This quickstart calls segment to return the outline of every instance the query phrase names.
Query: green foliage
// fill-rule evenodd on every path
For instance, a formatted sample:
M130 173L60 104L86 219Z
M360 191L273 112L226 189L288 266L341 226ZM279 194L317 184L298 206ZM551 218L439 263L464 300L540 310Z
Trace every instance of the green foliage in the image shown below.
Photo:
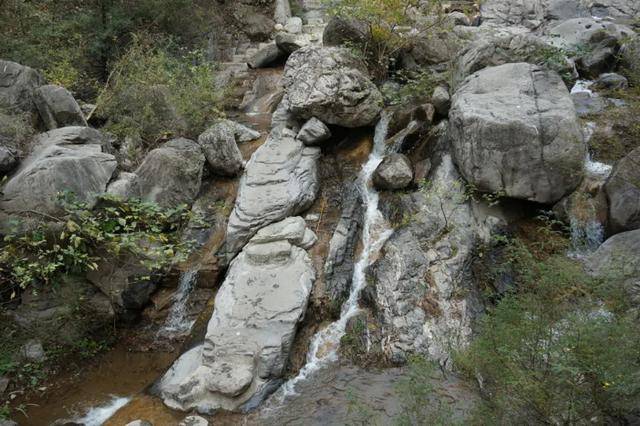
M97 114L108 120L105 129L122 138L127 137L142 140L147 150L153 148L159 140L174 136L196 137L221 114L218 106L223 95L215 86L213 65L205 61L200 51L185 52L176 50L170 41L160 44L151 42L147 36L136 36L130 48L117 62L109 82L98 98Z
M376 80L381 81L385 79L388 73L389 67L398 52L408 47L417 37L428 37L436 31L443 29L445 22L440 0L421 1L417 0L325 0L329 15L341 17L347 20L356 20L362 22L366 28L366 34L361 34L366 41L363 45L355 47L362 51L371 72ZM434 16L433 20L420 24L416 31L409 30L416 24L410 19L410 11L415 8L421 9L425 15Z
M428 426L453 425L457 423L452 417L451 411L444 400L438 397L435 391L433 375L436 371L436 364L420 356L414 356L409 360L406 372L396 386L402 406L401 414L396 418L394 423L400 426L412 426L421 425Z
M67 215L59 217L53 225L40 222L34 228L24 232L13 232L5 236L0 255L0 273L10 283L25 289L34 284L55 284L64 274L78 274L97 269L97 260L106 256L117 259L121 256L135 256L149 271L158 271L185 259L192 244L180 240L180 230L190 217L190 212L185 205L172 209L163 209L155 204L136 200L122 201L112 196L104 195L95 209L88 208L86 204L75 201L72 196L67 195L61 200Z
M391 105L408 103L415 99L423 100L429 98L438 84L439 80L430 70L421 70L417 72L405 73L396 73L395 78L400 80L404 83L398 90L394 89L387 89L384 85L382 91L386 101Z
M472 378L481 380L486 399L477 412L475 421L480 424L604 424L620 419L638 407L640 402L640 328L635 315L630 312L618 285L613 280L601 281L592 279L583 272L582 265L559 252L542 256L522 241L517 239L508 241L506 262L517 275L515 290L507 293L482 321L479 335L467 350L458 357L458 365Z

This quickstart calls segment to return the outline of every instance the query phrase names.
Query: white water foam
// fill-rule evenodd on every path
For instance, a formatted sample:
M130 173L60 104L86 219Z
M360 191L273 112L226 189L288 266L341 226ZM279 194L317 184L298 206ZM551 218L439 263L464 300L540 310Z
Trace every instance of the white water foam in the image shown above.
M113 396L109 402L100 406L90 408L83 417L73 420L74 423L81 424L85 426L101 426L121 408L131 401L131 397L121 397Z
M198 272L196 269L181 273L179 284L173 297L173 304L166 320L165 324L158 332L158 336L181 336L189 333L195 321L191 321L187 320L187 312L186 308L188 299L194 287Z
M385 152L385 143L390 118L388 114L383 113L375 129L373 148L359 175L358 184L366 210L365 211L362 235L362 243L363 249L359 259L355 265L349 298L342 307L340 318L316 334L312 340L305 365L296 377L283 384L282 399L295 394L295 385L304 380L312 374L338 358L338 352L340 341L345 333L347 322L360 310L358 303L361 291L366 286L366 270L392 232L378 208L379 196L371 184L371 178L373 173L382 160Z

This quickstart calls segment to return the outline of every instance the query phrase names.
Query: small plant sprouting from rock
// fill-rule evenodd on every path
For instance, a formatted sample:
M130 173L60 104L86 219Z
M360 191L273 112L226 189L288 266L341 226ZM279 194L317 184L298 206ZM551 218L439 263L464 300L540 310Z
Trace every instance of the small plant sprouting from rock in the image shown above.
M27 289L33 284L54 285L64 274L81 274L98 267L97 260L106 256L116 259L125 255L132 255L150 271L162 270L175 263L185 260L191 248L191 242L181 240L179 232L191 217L191 211L184 205L171 209L164 209L155 204L138 200L124 201L106 194L100 198L98 206L92 209L85 204L77 201L72 194L63 194L60 198L65 214L58 217L49 217L50 222L39 222L34 228L20 231L18 227L4 237L0 254L0 273L9 286L14 286L13 297L17 296L18 288Z

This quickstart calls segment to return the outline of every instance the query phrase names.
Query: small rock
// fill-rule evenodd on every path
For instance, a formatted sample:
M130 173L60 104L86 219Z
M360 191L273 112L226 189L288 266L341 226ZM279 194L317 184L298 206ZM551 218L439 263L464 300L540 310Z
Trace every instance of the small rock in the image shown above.
M0 420L0 426L19 426L18 423L15 422L11 420Z
M297 35L284 32L281 32L276 35L275 40L276 44L280 50L286 53L286 54L290 54L299 49L309 44L308 39L307 39L301 35Z
M41 342L37 340L30 340L21 347L20 354L26 361L41 362L46 359L46 355L43 347Z
M10 382L9 378L8 378L4 376L0 376L0 395L4 394L4 393L8 387L8 386Z
M236 139L237 126L234 122L227 120L222 120L212 126L200 135L198 139L198 143L205 155L208 164L212 172L219 175L230 176L235 176L240 173L243 168L243 160L241 152L237 146Z
M152 426L154 425L150 422L146 420L136 420L131 422L130 422L125 426Z
M604 73L599 76L595 83L596 88L600 88L613 90L622 89L628 89L628 82L627 78L619 74L615 73Z
M306 145L311 146L316 145L330 138L331 136L331 131L323 122L316 118L312 116L302 127L297 136L297 139L301 141Z
M241 143L245 142L249 142L257 139L261 136L260 132L259 132L239 123L233 122L234 128L234 134L237 142Z
M264 47L257 52L248 60L247 64L251 69L263 68L268 67L273 65L280 60L284 58L285 55L283 51L279 49L275 42Z
M431 101L437 112L442 116L448 116L448 113L451 106L451 98L448 89L444 86L437 86L432 95Z
M303 238L300 244L300 247L307 250L314 246L318 239L316 234L311 230L307 228L306 227Z
M301 18L299 17L292 17L287 20L287 22L284 27L284 30L289 33L293 34L297 34L302 32L302 27L303 23Z
M407 187L411 182L413 178L413 172L411 163L405 155L401 154L390 154L385 157L373 174L373 182L376 187L380 189L401 189Z
M209 422L205 419L203 417L197 416L188 416L178 425L181 426L208 426Z

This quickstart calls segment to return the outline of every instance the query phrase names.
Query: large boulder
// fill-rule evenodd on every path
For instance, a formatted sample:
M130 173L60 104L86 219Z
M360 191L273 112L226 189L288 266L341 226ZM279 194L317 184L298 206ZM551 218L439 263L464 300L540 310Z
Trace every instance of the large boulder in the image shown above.
M563 21L555 25L546 31L548 41L558 47L565 49L575 49L590 44L593 38L600 34L605 35L619 41L631 36L634 34L633 30L626 26L607 21L597 19L589 17L590 18L574 18Z
M34 100L43 121L47 129L54 129L69 126L88 126L85 118L78 104L69 91L62 87L54 85L44 85L35 90L34 95Z
M500 25L521 25L529 28L536 27L540 25L545 16L545 9L543 0L487 0L482 2L481 7L482 18L484 22L493 23Z
M282 126L274 129L262 146L255 151L248 163L241 181L236 203L229 219L227 231L226 250L232 258L260 228L306 210L314 202L319 186L317 171L317 160L320 154L320 149L316 147L307 147L300 141L296 139L296 132Z
M178 138L169 141L148 153L143 162L135 172L137 176L133 196L156 203L163 207L171 208L184 203L188 204L192 203L198 194L200 189L205 158L200 147L193 141L182 138Z
M0 106L7 108L12 112L23 112L36 113L36 106L34 102L34 90L43 84L44 80L40 74L35 70L29 67L10 61L0 60Z
M323 33L323 44L326 46L356 46L365 44L371 37L368 25L364 22L353 19L351 20L337 16L333 16L329 21L326 26Z
M454 95L450 114L449 131L456 161L464 178L479 190L542 203L553 203L576 188L582 179L586 148L581 129L572 101L568 91L557 73L527 63L514 63L485 69L467 78Z
M245 407L254 406L280 383L286 367L298 323L303 319L315 276L312 260L304 249L297 245L306 229L290 223L285 226L275 224L261 231L242 251L230 265L226 278L216 296L215 309L209 323L204 343L183 354L162 379L159 388L166 404L173 408L184 410L194 409L203 413L209 413L220 408L228 410L241 410ZM301 219L293 222L305 222Z
M596 252L586 259L586 271L593 276L598 277L622 286L632 301L636 306L640 306L640 256L637 255L640 251L640 230L634 230L625 232L615 235L604 242Z
M17 155L15 151L9 148L4 146L0 146L0 177L5 175L12 171L18 164L18 160Z
M61 211L57 198L59 193L68 192L74 193L79 201L85 202L90 206L94 204L98 196L104 192L117 166L115 156L104 152L103 146L94 139L78 143L70 143L60 135L67 133L59 131L43 134L33 153L26 158L17 171L4 187L0 208L10 213L17 213L29 211L36 211L43 214L55 215Z
M244 162L236 141L236 135L240 125L229 120L222 120L212 126L199 136L198 143L203 151L211 171L215 174L226 176L235 176L239 174L244 166ZM260 137L259 132L256 137Z
M305 47L294 52L289 58L285 67L283 82L290 111L300 118L308 119L314 116L325 123L353 128L370 125L376 120L383 106L383 99L379 90L369 78L364 63L348 49L335 47L324 48L318 47Z
M384 189L391 190L402 189L408 186L413 181L413 171L411 162L404 154L388 154L378 166L374 172L373 177L373 184L379 189Z
M251 69L263 68L271 66L275 64L279 61L285 57L285 52L279 48L276 43L270 43L259 50L248 60L247 64Z
M612 172L604 187L609 203L609 228L612 233L617 233L636 229L640 228L640 148L636 148L617 163Z

